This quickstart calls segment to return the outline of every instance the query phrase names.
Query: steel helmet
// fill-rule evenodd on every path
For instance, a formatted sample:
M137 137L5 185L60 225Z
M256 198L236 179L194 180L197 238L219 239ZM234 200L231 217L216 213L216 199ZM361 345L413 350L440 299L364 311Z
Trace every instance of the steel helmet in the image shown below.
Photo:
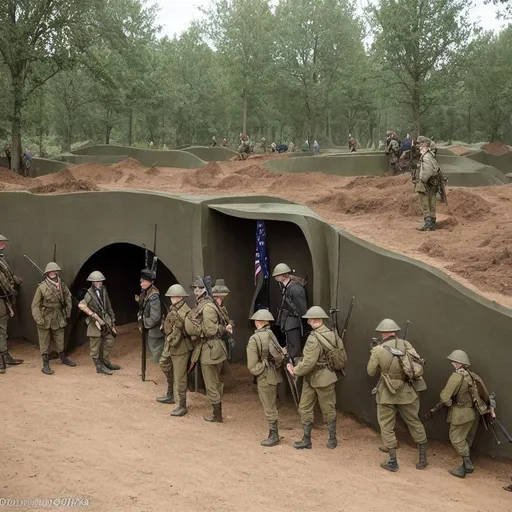
M453 362L457 362L467 366L470 366L470 361L468 356L463 350L457 349L456 348L448 357L447 355L447 359L453 361Z
M402 329L391 319L383 319L376 328L375 330L378 332L394 332L399 331Z
M223 279L217 279L215 283L215 285L212 289L212 295L215 296L225 296L229 294L230 292L229 288L225 285L225 280Z
M190 285L192 289L193 289L197 287L201 288L205 288L206 286L204 281L202 277L198 275L195 281Z
M250 321L251 320L265 321L270 322L275 320L273 316L269 310L265 309L261 309L257 311L250 317Z
M302 318L307 319L327 319L329 318L325 311L320 307L318 306L314 306L310 308L309 308L306 313Z
M99 271L93 271L89 276L87 279L87 281L94 282L101 282L106 280L105 276Z
M10 240L6 237L0 234L0 242L5 242Z
M46 266L44 272L46 274L50 272L56 272L61 271L61 269L56 262L49 262Z
M186 297L190 295L186 293L186 292L184 288L179 284L175 284L171 286L170 286L165 294L165 296L170 297Z
M279 263L274 269L272 276L273 277L274 277L285 274L292 273L292 271L288 265L284 263Z

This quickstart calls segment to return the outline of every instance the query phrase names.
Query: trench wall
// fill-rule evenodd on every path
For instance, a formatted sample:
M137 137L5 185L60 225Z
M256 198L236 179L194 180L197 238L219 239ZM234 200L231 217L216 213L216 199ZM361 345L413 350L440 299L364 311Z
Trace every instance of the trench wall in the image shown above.
M228 148L220 147L191 146L183 150L194 155L204 161L227 161L236 156L238 153Z
M427 360L426 379L429 389L421 396L422 414L437 401L440 392L452 370L445 356L456 347L466 350L476 371L497 394L500 418L507 425L512 425L512 398L507 392L512 384L512 357L508 338L512 329L512 312L480 297L431 267L371 245L331 226L304 206L274 199L257 197L201 198L126 191L122 192L93 192L53 195L35 195L24 192L0 192L0 232L11 239L7 253L15 272L25 280L20 295L18 318L10 325L10 334L37 340L30 312L30 303L39 277L22 256L28 253L41 267L52 258L55 242L63 279L70 285L88 258L104 247L119 242L152 247L154 223L159 225L158 254L162 262L183 286L187 287L197 273L208 273L215 279L223 276L232 292L226 304L236 324L237 345L234 359L244 361L246 343L251 330L247 319L254 288L255 221L259 218L268 222L270 264L287 261L300 274L309 274L309 304L339 307L342 324L352 295L356 295L356 303L346 342L349 361L347 376L337 387L338 407L375 426L376 408L371 391L377 380L367 375L368 345L377 324L383 317L391 317L401 324L411 320L408 338ZM512 458L512 446L504 443L498 450L482 431L477 448L489 454ZM447 427L442 412L427 426L430 437L447 439ZM276 306L277 284L271 282L271 308Z

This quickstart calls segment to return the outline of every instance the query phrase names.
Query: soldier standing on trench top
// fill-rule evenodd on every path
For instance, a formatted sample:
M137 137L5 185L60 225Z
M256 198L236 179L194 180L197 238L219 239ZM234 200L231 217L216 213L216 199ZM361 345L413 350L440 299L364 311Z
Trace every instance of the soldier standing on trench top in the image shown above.
M327 420L329 433L327 448L333 449L337 447L336 428L336 392L335 387L338 380L336 373L329 368L327 362L327 353L324 347L326 342L333 347L341 348L334 332L324 325L324 320L330 318L320 306L312 306L304 316L313 330L307 338L302 361L294 367L290 362L287 367L291 375L304 377L299 406L299 412L303 426L303 439L293 444L296 449L312 449L311 434L314 418L314 408L318 400L325 422Z
M376 395L377 409L377 417L384 446L381 450L389 453L389 461L381 464L382 468L392 472L398 471L399 467L396 454L398 443L394 430L398 411L406 424L413 439L418 446L419 460L416 466L417 469L424 469L428 463L426 454L427 440L425 429L419 418L419 411L420 407L419 392L426 390L426 385L422 377L413 383L409 383L402 368L398 358L392 355L390 349L398 349L403 352L407 351L414 356L419 358L418 354L409 342L398 338L396 334L402 329L391 319L383 319L375 330L382 334L382 342L371 349L371 354L367 367L367 371L370 376L375 376L380 369L380 378L372 393Z
M420 136L417 140L420 150L420 162L413 176L414 190L418 195L423 213L425 223L423 227L417 229L420 231L434 231L436 227L436 208L439 173L439 166L431 150L431 140L426 137Z
M284 263L280 263L275 267L272 275L279 284L282 297L281 305L278 311L277 322L281 330L285 335L288 353L293 362L301 353L302 331L302 323L301 319L307 310L307 302L306 293L303 287L291 278L292 271L288 265Z
M222 408L222 395L219 375L222 364L227 358L227 349L220 336L222 330L220 327L222 322L218 306L211 297L210 281L209 277L202 278L198 276L195 282L191 285L196 299L196 305L185 318L185 328L187 333L196 344L191 359L193 365L199 360L206 389L206 395L213 409L213 414L204 417L205 421L223 423ZM227 325L226 330L230 330L231 326Z
M270 322L275 321L269 310L261 309L254 313L250 318L254 323L256 328L254 334L250 337L247 347L247 365L249 370L257 379L258 393L263 409L265 417L269 424L269 437L261 442L261 446L270 447L279 444L277 398L277 386L283 381L279 370L284 359L284 353L270 328Z
M156 400L162 403L174 403L177 396L180 404L169 414L180 417L188 413L186 400L187 384L187 369L189 359L193 346L189 336L185 333L185 319L191 309L185 301L185 297L189 296L181 285L175 284L168 289L165 295L170 298L171 305L163 325L165 336L164 350L160 359L160 366L167 378L168 386L167 395Z
M114 337L106 326L107 323L113 333L118 334L115 325L115 316L106 287L104 286L105 276L99 271L93 271L86 280L92 283L78 307L87 315L86 321L87 327L87 335L90 341L90 353L96 368L97 373L108 375L112 375L112 370L121 370L120 366L110 361L110 354L114 346Z
M14 309L19 286L21 285L22 279L14 275L3 253L7 245L8 239L4 236L0 234L0 373L6 373L7 365L18 365L24 362L21 360L12 358L8 351L7 342L7 329L9 319L13 317L15 313Z
M44 270L45 280L38 284L31 306L32 314L37 326L40 349L43 362L42 372L51 376L54 372L49 365L49 350L52 340L56 346L62 364L75 367L76 363L66 357L64 342L64 331L71 314L72 304L71 294L65 283L61 281L59 274L61 268L54 262L49 262Z

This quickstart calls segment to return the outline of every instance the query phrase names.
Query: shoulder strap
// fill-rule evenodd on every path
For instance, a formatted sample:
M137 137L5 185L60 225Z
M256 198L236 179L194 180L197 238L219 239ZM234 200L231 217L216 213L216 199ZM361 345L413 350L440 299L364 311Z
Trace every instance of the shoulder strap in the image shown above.
M328 341L326 337L316 331L311 332L317 339L321 344L326 351L329 352L337 348L337 345L333 345Z

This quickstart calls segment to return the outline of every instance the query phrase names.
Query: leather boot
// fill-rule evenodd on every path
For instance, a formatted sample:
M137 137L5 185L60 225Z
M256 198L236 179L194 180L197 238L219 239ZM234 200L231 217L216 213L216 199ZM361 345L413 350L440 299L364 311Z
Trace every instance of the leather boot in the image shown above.
M466 474L472 474L474 471L474 467L471 459L470 456L464 456L463 458L463 462Z
M118 365L111 362L109 361L111 360L105 361L104 359L103 364L107 369L112 370L120 370L121 368L122 367Z
M169 404L175 404L175 402L173 392L173 383L168 381L168 385L166 394L162 396L156 398L156 401L160 403Z
M108 375L112 375L112 371L105 366L99 357L98 359L93 359L93 360L95 364L97 373Z
M6 373L6 365L4 355L2 352L0 355L0 374L2 374Z
M42 355L43 365L42 372L48 375L50 375L54 374L54 372L51 368L49 363L49 359L48 354L44 354Z
M421 228L417 228L418 231L429 231L429 227L431 222L430 219L432 218L428 217L425 217L424 220L424 224Z
M419 458L418 462L415 467L419 470L425 469L427 465L427 459L426 450L427 444L426 442L422 444L418 444L418 448Z
M59 354L62 364L72 367L76 367L77 365L77 364L66 357L65 352L60 352Z
M382 468L392 472L397 472L399 468L396 455L396 449L389 449L389 453L388 451L390 457L388 461L380 464Z
M328 422L328 429L329 435L327 444L327 448L332 449L336 448L337 446L336 429L336 420L335 420Z
M173 410L170 414L171 416L180 417L186 415L188 411L186 403L186 393L181 394L180 392L179 399L179 406Z
M269 422L269 435L267 439L262 441L260 444L265 447L272 447L277 445L280 441L278 430L278 426L277 421L273 421Z
M312 427L312 423L308 423L303 425L303 436L302 440L299 441L294 443L294 448L299 449L311 449L312 447L311 436Z
M21 359L13 359L7 350L4 354L5 363L8 365L19 365L23 363L23 360Z
M219 404L215 404L211 407L213 407L213 411L212 415L208 416L204 416L204 420L210 422L217 422L221 423L223 422L222 411L222 405L220 402Z
M461 466L453 470L448 470L449 473L454 476L460 478L465 478L466 474L466 472L464 462L464 457Z

